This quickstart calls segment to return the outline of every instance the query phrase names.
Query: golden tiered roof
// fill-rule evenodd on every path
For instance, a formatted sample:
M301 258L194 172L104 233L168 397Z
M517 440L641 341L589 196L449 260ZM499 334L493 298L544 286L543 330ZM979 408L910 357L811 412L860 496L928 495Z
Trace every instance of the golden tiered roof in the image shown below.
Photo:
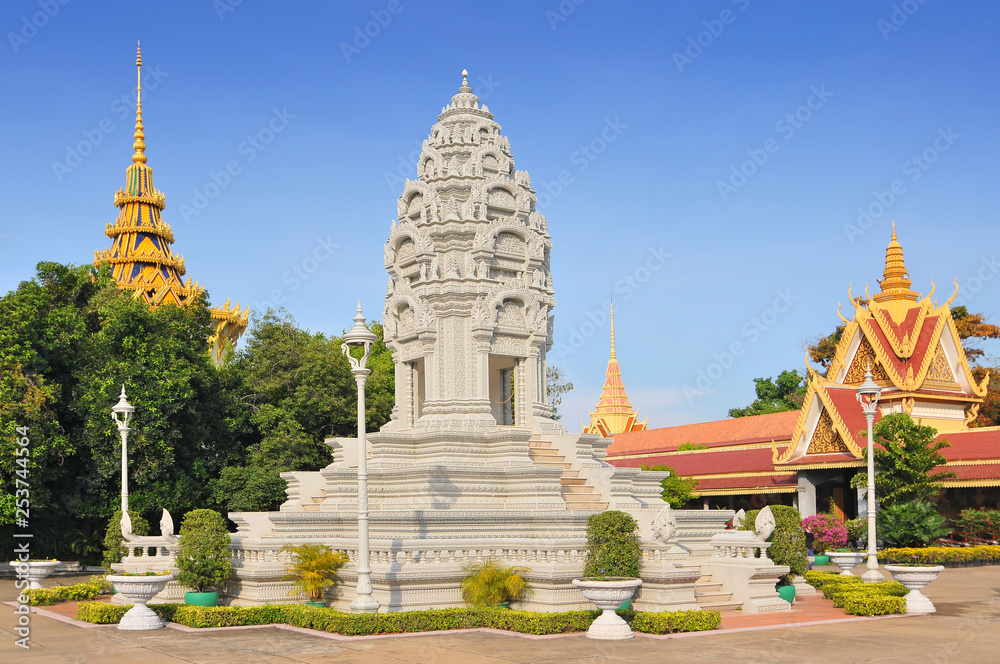
M591 425L584 428L583 433L598 433L605 437L625 432L642 431L648 427L646 421L638 422L638 413L633 409L624 387L620 369L616 356L613 303L611 309L611 347L604 388L595 411L591 412Z
M186 272L183 258L174 254L170 247L174 240L171 228L161 220L161 213L165 206L165 196L153 186L152 170L146 162L141 102L141 49L137 49L137 108L132 161L126 172L126 186L115 193L114 204L120 209L116 222L106 226L105 234L112 239L112 247L103 251L95 251L94 266L109 265L117 285L153 307L165 304L186 305L197 299L204 289L189 277L185 283L180 279ZM228 343L235 343L248 326L249 307L241 313L239 304L231 308L228 298L224 306L211 308L214 330L210 340L215 358L219 359Z

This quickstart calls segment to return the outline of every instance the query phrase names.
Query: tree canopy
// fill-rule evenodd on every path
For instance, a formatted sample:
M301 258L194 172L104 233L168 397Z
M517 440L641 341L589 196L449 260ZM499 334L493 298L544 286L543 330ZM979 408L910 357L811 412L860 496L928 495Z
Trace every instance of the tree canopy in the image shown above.
M781 372L776 379L768 377L754 379L756 398L750 405L744 408L733 408L729 410L729 417L734 418L773 413L794 410L798 410L801 406L805 397L807 389L805 379L795 370Z

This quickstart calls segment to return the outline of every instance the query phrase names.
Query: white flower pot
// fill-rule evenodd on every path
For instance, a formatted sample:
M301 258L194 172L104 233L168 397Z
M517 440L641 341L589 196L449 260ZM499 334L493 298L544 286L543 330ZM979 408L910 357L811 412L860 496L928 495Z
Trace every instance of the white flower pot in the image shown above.
M118 625L119 630L152 630L162 628L163 624L158 615L146 606L146 603L162 591L169 582L176 578L173 574L152 576L110 575L106 577L120 594L134 605L129 611L125 613Z
M603 581L584 579L573 579L572 584L580 588L584 597L595 604L604 612L591 624L587 634L587 638L606 640L621 640L635 637L628 625L615 611L627 600L632 598L637 588L642 585L642 580L635 578L622 578Z
M9 563L19 578L26 578L29 583L27 589L42 589L43 587L40 581L50 575L61 562L59 561L31 561L27 562L11 561Z
M842 569L841 575L854 576L851 570L865 560L867 556L867 552L826 552L832 562Z
M920 590L935 580L944 567L940 565L932 566L919 566L885 565L885 570L889 572L895 580L903 584L910 591L906 596L906 613L934 613L936 609L930 600Z

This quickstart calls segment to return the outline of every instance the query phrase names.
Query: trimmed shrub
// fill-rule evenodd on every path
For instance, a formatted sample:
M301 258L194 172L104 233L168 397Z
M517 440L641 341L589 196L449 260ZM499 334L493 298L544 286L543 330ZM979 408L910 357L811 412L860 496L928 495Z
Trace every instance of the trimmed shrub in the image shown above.
M825 598L832 600L835 607L843 608L847 614L863 616L880 615L905 612L905 595L909 592L902 584L894 581L883 581L866 585L861 578L826 572L810 571L805 574L806 581L821 591Z
M583 573L584 577L622 577L639 578L642 554L637 522L629 514L618 511L606 511L589 517L587 523L587 549Z
M768 550L768 557L776 564L789 566L790 571L781 578L783 583L790 583L795 576L802 575L808 567L808 556L801 514L794 508L789 506L774 505L770 506L775 518L776 528L770 539L771 545ZM753 531L759 510L752 510L746 513L741 530Z
M886 563L919 563L931 565L942 564L946 565L967 564L987 564L1000 562L1000 546L990 545L962 547L892 548L888 548L879 552L879 560Z
M113 585L101 576L93 576L89 582L41 589L28 589L23 592L28 598L28 604L32 606L44 606L53 605L59 602L72 601L90 600L99 595L111 594L113 590Z
M205 607L170 604L148 605L163 619L198 628L273 624L278 623L351 636L404 633L479 628L489 628L536 635L585 632L601 612L596 610L547 613L508 610L495 608L450 609L368 614L351 614L326 608L297 605L269 605L250 607ZM654 634L700 631L718 628L721 621L720 612L695 610L657 613L626 611L617 612L637 631ZM130 607L91 602L80 603L77 618L95 624L116 624Z
M122 514L121 510L116 510L108 524L104 541L104 551L102 564L109 573L113 573L112 564L120 563L128 553L128 548L123 544L124 540L120 525ZM131 521L133 534L140 536L145 536L149 534L149 523L137 512L129 510L129 516Z
M885 595L872 595L860 593L848 593L843 601L843 608L847 614L862 616L884 615L906 613L906 601L904 597Z
M208 509L198 509L187 513L182 522L176 563L179 570L178 583L197 592L204 592L214 588L220 588L225 584L232 572L229 547L230 537L225 525L225 521L219 513Z

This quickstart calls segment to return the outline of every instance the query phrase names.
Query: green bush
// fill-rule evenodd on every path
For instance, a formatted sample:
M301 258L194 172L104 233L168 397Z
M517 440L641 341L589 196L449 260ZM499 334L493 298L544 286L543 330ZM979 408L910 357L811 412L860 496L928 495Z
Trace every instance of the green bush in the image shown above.
M844 599L842 607L848 614L860 616L868 616L906 613L906 601L904 597L888 595L872 595L860 593L847 593Z
M178 580L181 585L203 593L212 588L220 588L225 584L232 572L229 547L230 539L222 516L213 510L199 509L187 513L182 522L176 563L179 570Z
M977 539L995 539L1000 531L1000 511L994 510L987 510L983 508L975 509L970 508L962 511L955 525L970 538Z
M894 581L885 581L869 584L864 583L861 578L828 572L808 571L805 575L806 581L818 589L828 599L832 600L835 607L843 608L847 614L863 616L880 615L905 612L905 596L908 591L902 584Z
M584 632L601 612L596 610L546 613L488 608L447 609L369 614L351 614L326 608L297 605L269 605L249 607L205 607L170 604L154 604L149 607L163 619L198 628L274 624L278 623L350 636L405 633L480 628L489 628L536 635ZM700 631L718 628L721 621L719 612L697 610L655 613L628 611L618 612L636 631L653 634ZM80 603L77 619L96 624L115 624L130 607L90 602Z
M948 534L949 529L944 526L945 518L939 515L936 506L932 503L920 501L911 501L880 508L877 523L879 537L888 544L900 547L925 546L938 537Z
M992 545L982 545L982 546L960 547L891 548L887 548L879 552L879 560L885 563L920 563L934 565L940 564L989 563L1000 561L1000 546Z
M120 523L122 514L121 510L116 510L108 524L104 542L103 566L109 573L113 573L112 564L120 563L128 553L128 548L123 544L124 540L121 531ZM133 534L140 536L149 535L149 523L137 512L129 510L129 516L131 521Z
M99 595L111 594L113 590L113 585L101 576L93 576L89 582L41 589L30 589L23 592L27 597L29 606L44 606L53 605L59 602L72 601L90 600Z
M775 564L788 566L791 570L782 577L782 583L790 583L795 576L802 575L808 567L808 551L806 547L805 532L802 526L802 518L798 510L790 506L772 505L771 510L775 518L776 528L770 539L771 545L768 549L768 556ZM741 530L754 531L756 519L761 510L752 510L746 513Z
M584 577L620 577L639 578L642 555L637 523L629 514L618 511L606 511L589 517L587 523L587 549L583 573Z
M460 584L463 599L467 606L480 607L497 606L505 602L518 600L533 592L530 584L523 578L523 574L528 571L526 567L503 565L491 557L481 562L466 564L463 569L467 572L467 576L463 578Z

